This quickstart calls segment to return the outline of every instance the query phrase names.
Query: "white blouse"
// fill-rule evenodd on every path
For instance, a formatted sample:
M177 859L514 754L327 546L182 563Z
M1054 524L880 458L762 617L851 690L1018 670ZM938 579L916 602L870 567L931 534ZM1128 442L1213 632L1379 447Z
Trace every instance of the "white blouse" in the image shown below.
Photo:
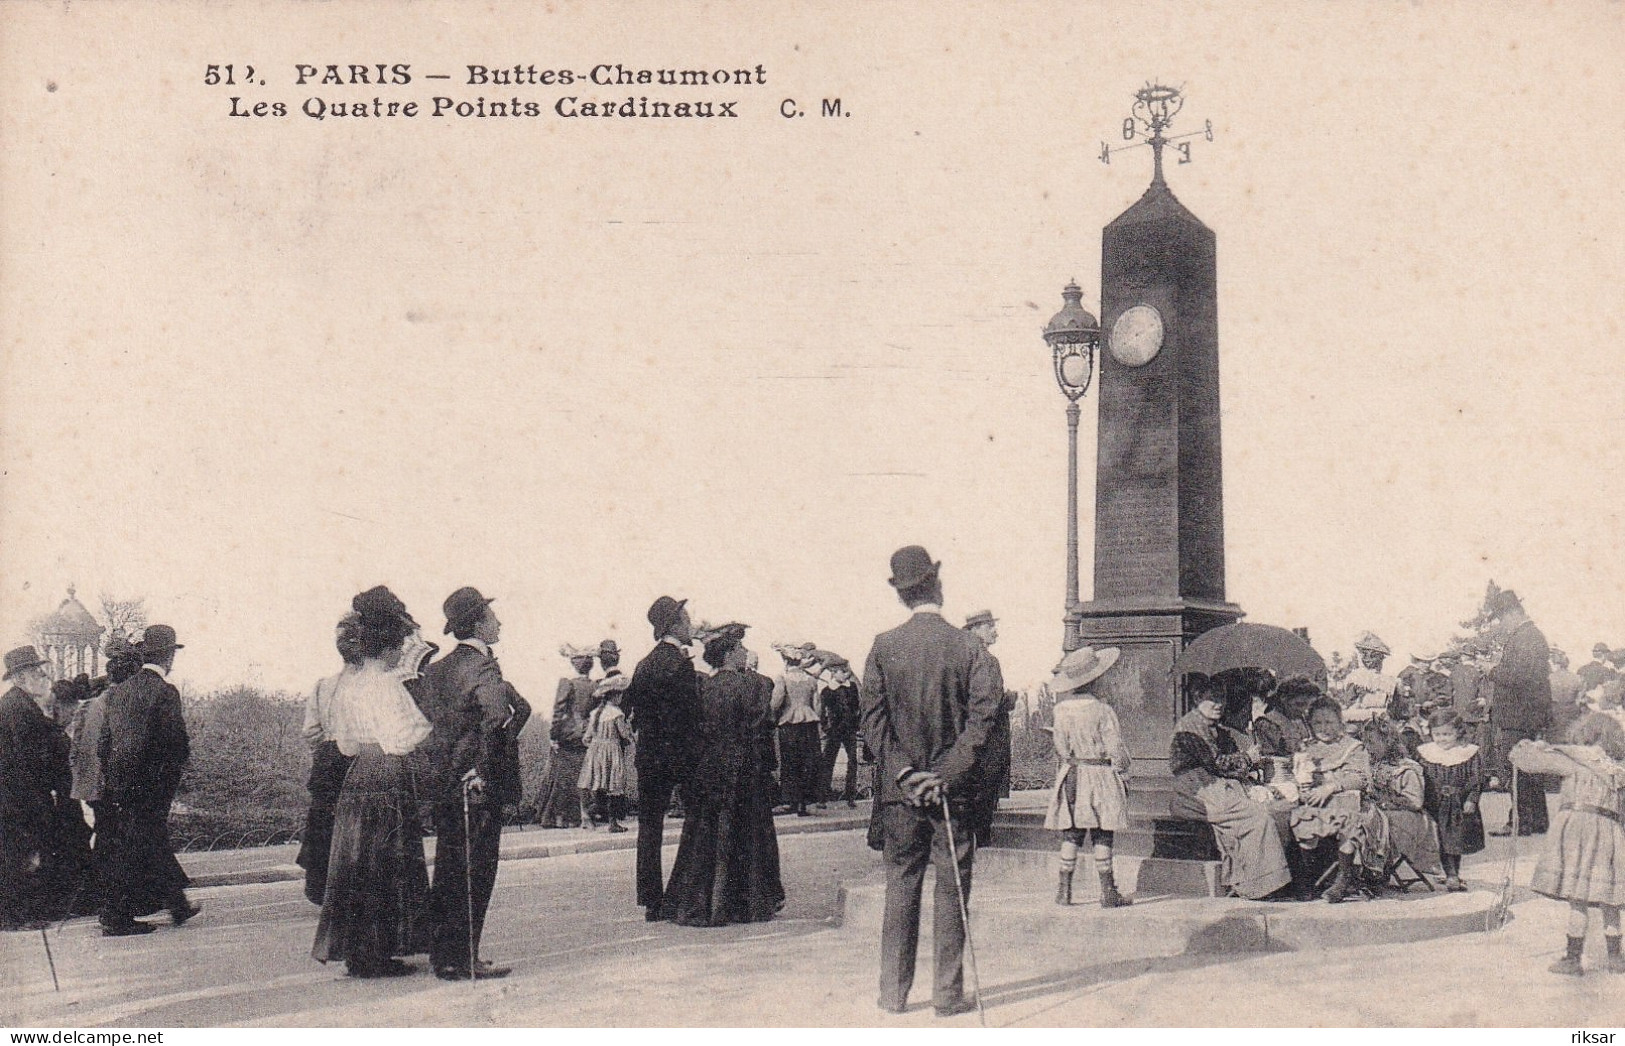
M399 669L386 669L373 661L347 667L337 675L321 680L307 703L304 733L314 744L327 740L335 741L343 755L355 756L366 742L379 745L386 754L403 755L410 753L431 733L431 727L404 686L404 679L411 677Z

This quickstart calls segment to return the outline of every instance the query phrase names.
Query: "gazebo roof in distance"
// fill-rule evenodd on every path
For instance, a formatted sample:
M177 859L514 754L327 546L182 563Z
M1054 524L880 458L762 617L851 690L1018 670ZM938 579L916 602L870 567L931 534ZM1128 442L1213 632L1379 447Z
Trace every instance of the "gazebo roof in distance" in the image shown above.
M77 599L74 586L69 586L67 597L56 610L42 625L40 631L43 636L60 637L70 639L83 639L94 643L106 630Z

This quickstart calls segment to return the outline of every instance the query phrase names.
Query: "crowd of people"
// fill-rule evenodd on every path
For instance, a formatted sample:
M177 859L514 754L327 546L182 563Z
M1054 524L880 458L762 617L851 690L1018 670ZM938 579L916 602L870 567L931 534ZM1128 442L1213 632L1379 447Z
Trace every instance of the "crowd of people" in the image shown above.
M116 635L109 644L106 677L53 681L48 663L32 645L15 648L4 656L4 681L11 686L0 700L0 925L11 929L40 926L66 916L98 914L103 935L124 936L153 932L155 925L140 919L167 909L172 926L180 927L200 912L185 894L188 879L174 854L168 827L169 811L190 753L179 691L166 679L181 645L169 625L151 625L136 644Z
M893 555L891 583L909 618L876 638L860 678L846 659L811 643L774 645L786 668L776 680L761 673L744 624L694 625L684 600L662 595L647 611L653 647L627 676L615 641L560 648L573 673L559 682L549 727L550 755L535 798L543 827L588 826L621 833L637 815L635 897L648 920L706 927L771 919L785 903L774 814L806 816L833 799L833 772L845 754L844 802L855 805L863 756L873 761L870 844L882 852L887 881L878 1005L900 1013L912 987L925 866L936 866L934 1007L944 1016L970 1009L961 964L974 857L1010 784L1010 703L996 656L997 619L982 610L957 627L942 618L940 564L915 545ZM1533 888L1570 903L1569 954L1553 969L1576 974L1591 907L1600 908L1610 968L1621 972L1619 908L1625 897L1625 718L1618 653L1599 643L1594 661L1571 674L1511 592L1500 592L1489 611L1493 644L1420 659L1393 676L1383 670L1391 651L1370 632L1358 640L1358 662L1317 680L1245 670L1198 682L1194 707L1175 724L1169 755L1175 790L1169 813L1210 827L1229 890L1241 898L1338 902L1419 873L1462 892L1461 859L1485 847L1482 793L1501 786L1513 792L1509 820L1488 834L1552 835ZM518 741L532 708L505 679L493 649L502 635L493 600L466 586L443 601L444 631L456 644L441 657L394 593L382 585L356 595L334 634L341 670L314 686L303 727L313 749L308 817L298 858L308 899L322 908L311 955L363 978L408 975L419 953L441 979L492 979L511 971L479 956L484 924L496 882L503 811L523 793ZM167 819L189 752L179 693L166 679L180 646L172 627L152 625L136 643L114 637L104 679L54 682L32 646L6 654L0 728L5 926L13 928L94 911L106 936L152 933L144 918L165 909L177 928L199 914L168 838ZM1114 834L1129 828L1126 783L1132 762L1114 709L1089 690L1119 664L1118 649L1085 647L1067 654L1050 679L1056 771L1044 823L1059 836L1058 904L1069 905L1080 850L1090 847L1104 909L1133 904L1113 875ZM661 867L665 820L679 811L684 821L670 874ZM432 879L424 856L424 808L436 835ZM1560 811L1549 820L1546 791L1561 779Z
M1610 971L1625 972L1620 952L1619 906L1625 899L1625 725L1618 710L1620 678L1613 651L1601 643L1583 673L1568 673L1567 658L1552 650L1514 592L1502 590L1491 601L1484 638L1437 657L1419 657L1397 676L1384 673L1388 646L1368 632L1356 644L1358 661L1324 683L1299 676L1277 683L1264 672L1213 681L1199 693L1195 708L1178 722L1169 755L1176 791L1171 813L1211 825L1231 892L1252 899L1342 901L1415 876L1438 876L1447 891L1462 891L1461 858L1484 849L1487 835L1549 836L1532 883L1536 891L1572 904L1568 953L1553 972L1576 975L1590 907L1601 909ZM1480 799L1489 788L1510 792L1508 821L1486 832ZM1550 814L1547 794L1560 779L1559 813Z

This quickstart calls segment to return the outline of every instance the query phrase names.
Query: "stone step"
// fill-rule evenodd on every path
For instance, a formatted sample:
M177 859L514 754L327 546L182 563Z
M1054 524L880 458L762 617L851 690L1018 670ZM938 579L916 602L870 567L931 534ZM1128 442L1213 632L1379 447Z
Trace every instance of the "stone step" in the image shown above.
M1203 864L1123 858L1115 862L1119 888L1135 897L1133 907L1109 910L1099 909L1096 876L1082 867L1074 877L1073 906L1054 905L1054 863L1029 852L988 849L978 852L970 907L972 938L984 956L1002 948L1049 955L1052 961L1088 966L1123 958L1212 953L1285 951L1410 942L1485 930L1496 896L1491 892L1405 894L1330 906L1324 902L1270 903L1161 892L1157 864ZM884 882L877 877L841 887L839 932L866 943L878 940L884 907ZM931 926L933 899L929 870L923 895L922 927Z
M1114 870L1120 891L1128 894L1175 895L1217 897L1223 892L1218 861L1169 860L1126 851L1114 845ZM1046 851L1035 848L1006 848L996 845L977 851L977 869L984 869L999 881L1021 885L1039 892L1054 890L1059 864L1058 847L1051 832L1051 845ZM1074 894L1079 899L1098 900L1098 877L1090 854L1085 849L1080 854L1074 878Z

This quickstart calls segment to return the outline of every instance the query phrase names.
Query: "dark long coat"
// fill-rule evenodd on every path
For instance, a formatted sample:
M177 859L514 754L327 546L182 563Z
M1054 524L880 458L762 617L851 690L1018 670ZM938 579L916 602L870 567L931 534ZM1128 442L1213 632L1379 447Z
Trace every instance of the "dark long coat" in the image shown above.
M1550 654L1546 638L1532 622L1525 621L1507 637L1500 662L1490 671L1490 679L1494 683L1492 721L1498 730L1511 730L1533 735L1547 728L1552 714L1552 699L1550 681Z
M88 831L78 802L72 799L68 737L23 690L14 687L0 699L0 923L13 923L56 916L81 884L88 867Z
M424 744L432 776L428 797L438 802L460 802L462 776L475 767L487 785L487 801L501 805L520 801L520 777L517 754L517 737L531 713L530 705L504 679L495 656L460 642L453 650L424 670L416 695L433 731Z
M879 803L907 802L897 780L907 769L932 770L942 778L950 796L972 799L980 786L979 764L1002 702L991 655L977 637L951 625L936 613L915 613L906 623L877 636L867 661L861 690L863 736L881 770Z
M104 778L98 830L99 865L111 907L129 914L147 914L168 903L189 881L174 854L168 831L168 815L189 758L189 740L178 690L155 670L145 668L107 691L105 714L99 746Z
M727 668L701 682L698 758L689 793L684 797L688 807L678 852L664 896L664 916L684 925L711 926L769 920L785 901L770 797L763 780L771 747L763 743L774 731L770 691L764 692L750 673Z
M622 705L637 733L637 758L641 773L643 767L662 767L674 781L683 781L694 761L699 720L699 677L688 655L675 645L662 641L637 665Z

